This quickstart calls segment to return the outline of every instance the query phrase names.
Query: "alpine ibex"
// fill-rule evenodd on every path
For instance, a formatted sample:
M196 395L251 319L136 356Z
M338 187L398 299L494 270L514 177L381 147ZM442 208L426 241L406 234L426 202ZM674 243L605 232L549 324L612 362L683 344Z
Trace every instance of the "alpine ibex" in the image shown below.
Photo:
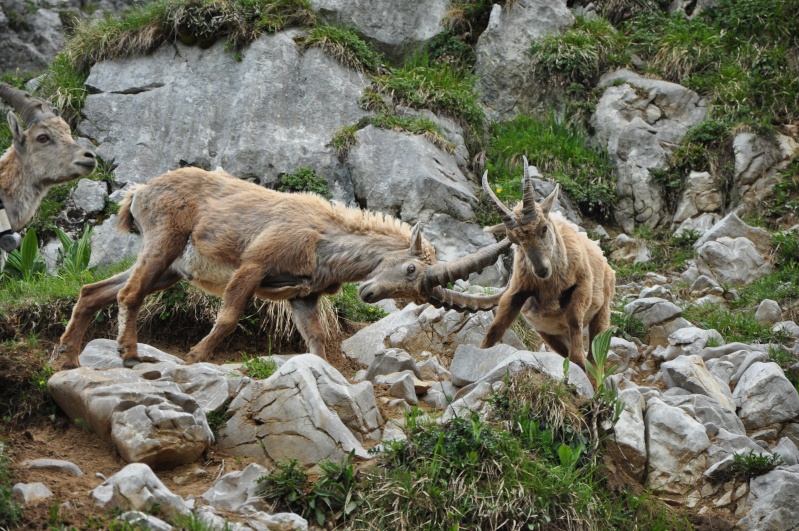
M491 296L475 296L438 288L431 295L434 304L461 310L489 309L498 304L496 315L482 344L482 348L488 348L496 344L521 312L524 317L549 347L585 370L585 357L583 347L583 328L587 323L589 330L589 359L593 358L590 349L592 338L610 326L610 306L615 290L615 272L609 265L599 246L558 213L551 212L559 191L558 185L540 204L535 201L533 186L528 163L524 158L523 201L512 211L499 200L489 186L486 171L482 180L483 189L493 201L504 223L486 230L494 232L500 230L506 233L509 240L515 244L514 268L508 287L501 293Z
M334 206L320 196L308 193L290 194L278 192L235 178L219 169L213 172L187 167L161 175L129 192L121 205L118 228L130 231L134 225L144 236L137 263L129 270L101 282L84 286L61 341L61 349L67 356L64 368L77 367L77 356L88 325L96 312L116 301L120 302L118 346L125 360L137 359L136 318L144 297L185 279L207 292L222 296L222 306L212 330L188 355L189 362L206 360L224 337L234 331L242 310L253 295L265 299L290 301L294 321L310 351L326 359L323 333L318 310L320 295L336 293L344 282L362 281L358 295L368 303L387 298L407 298L424 303L435 286L445 285L495 262L510 246L508 239L453 262L435 264L434 248L424 239L418 224L413 228L390 217L344 206Z
M29 129L25 130L13 110L8 113L7 118L13 138L13 143L0 158L0 248L9 252L18 245L18 239L13 233L20 230L33 216L42 199L51 187L89 174L96 168L96 157L93 151L77 144L72 137L69 125L61 118L55 114L50 104L40 99L31 98L29 94L5 83L0 83L0 96L18 112Z

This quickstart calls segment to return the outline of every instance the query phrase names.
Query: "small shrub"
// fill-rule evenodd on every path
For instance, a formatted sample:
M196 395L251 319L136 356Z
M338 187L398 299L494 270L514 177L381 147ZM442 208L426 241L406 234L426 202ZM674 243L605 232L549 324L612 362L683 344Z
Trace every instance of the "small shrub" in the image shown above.
M799 266L799 231L789 231L787 232L779 232L773 235L773 243L776 249L780 264L795 267Z
M73 241L66 233L57 228L55 230L62 246L60 253L61 259L60 266L60 270L75 279L80 280L83 272L87 269L91 256L91 246L92 226L86 225L83 232L79 238Z
M258 479L259 487L256 493L268 501L280 502L293 512L305 513L304 497L308 475L300 469L299 461L292 459L288 463L279 461L275 465L275 470L269 475Z
M333 307L340 318L353 322L374 322L379 320L388 315L383 309L375 305L369 305L363 302L358 295L358 287L354 284L345 284L339 293L331 297Z
M248 357L243 354L243 364L251 378L256 379L267 379L273 375L277 371L278 367L277 363L271 356L261 357Z
M280 183L278 190L284 192L296 192L307 191L316 193L328 199L332 197L328 187L327 181L322 177L317 176L314 170L308 167L302 167L297 169L294 173L285 174L280 177Z
M346 66L360 72L377 73L384 58L369 44L358 36L353 30L326 25L310 28L307 33L297 39L298 44L304 49L319 47Z
M737 452L733 454L734 461L730 467L717 473L710 479L714 482L725 482L737 478L747 481L750 479L768 473L784 462L778 454L767 454L755 453L753 449L747 454Z
M631 315L624 311L615 311L611 313L611 323L624 338L629 341L634 337L643 341L648 333L648 329L641 320Z
M354 146L357 141L356 133L361 128L357 125L351 125L349 126L345 126L339 129L335 132L330 144L336 151L336 154L340 157L346 156L352 146Z
M80 119L80 112L85 102L88 92L85 87L85 83L88 72L80 71L70 56L62 52L57 57L42 77L41 83L37 89L36 95L45 99L60 111L61 116L75 128Z

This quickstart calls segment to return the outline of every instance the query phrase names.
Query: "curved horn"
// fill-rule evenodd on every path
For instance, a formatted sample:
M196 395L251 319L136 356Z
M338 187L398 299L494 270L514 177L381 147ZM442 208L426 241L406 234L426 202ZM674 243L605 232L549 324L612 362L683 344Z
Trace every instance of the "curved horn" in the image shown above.
M530 175L528 160L523 155L524 173L522 180L523 190L523 206L522 210L523 218L523 222L531 222L537 215L535 196L532 179Z
M455 292L455 291L437 286L433 290L427 301L437 308L444 308L448 310L455 310L459 312L468 312L473 313L479 311L491 310L498 305L501 297L507 289L507 287L499 292L492 295L478 295Z
M499 242L488 246L474 253L450 262L434 264L427 269L425 273L424 286L427 293L432 293L433 288L437 286L444 286L449 282L453 282L459 279L466 279L473 272L482 271L485 267L495 263L498 257L506 252L511 247L511 243L507 238Z
M7 101L22 118L27 126L46 118L54 114L53 110L49 103L38 98L32 98L30 94L5 83L0 83L0 97Z
M518 225L518 224L514 218L511 210L500 201L495 194L488 183L488 171L485 171L482 178L482 186L484 191L493 202L507 228L513 228Z

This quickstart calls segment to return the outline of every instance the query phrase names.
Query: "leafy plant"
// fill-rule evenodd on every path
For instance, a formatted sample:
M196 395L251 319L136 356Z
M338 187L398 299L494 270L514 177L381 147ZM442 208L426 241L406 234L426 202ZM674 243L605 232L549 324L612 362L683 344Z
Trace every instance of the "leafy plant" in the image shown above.
M733 462L730 467L721 470L711 477L711 480L715 482L724 482L734 478L739 478L747 481L753 477L756 477L767 473L783 463L782 458L777 454L754 453L754 450L749 450L748 454L735 452L733 455Z
M293 192L308 191L316 193L326 198L332 197L328 187L327 181L322 177L317 176L314 170L309 167L300 167L293 173L281 175L281 183L278 188L279 191L288 192Z
M244 354L243 359L243 363L251 378L258 379L266 379L272 376L277 371L278 367L277 363L271 356L261 357L248 357Z
M648 332L647 328L641 320L623 311L613 311L611 314L611 323L625 339L630 340L634 337L644 341Z
M91 246L92 226L85 226L82 234L77 240L73 240L65 233L56 227L55 231L62 245L60 269L65 273L75 279L80 281L83 271L87 270L91 255Z
M308 475L300 469L299 461L292 459L287 463L278 461L272 473L258 479L259 487L256 493L269 501L280 501L294 512L304 513L303 501L306 484L308 480Z
M6 273L13 277L20 278L26 282L28 282L45 272L45 264L43 259L40 254L38 246L38 239L34 230L29 229L23 238L20 248L9 253L7 257L6 269Z
M358 295L358 287L354 284L344 284L340 292L331 297L332 305L339 317L354 322L376 322L389 314L377 305L369 305L363 302Z
M357 493L358 483L353 465L354 449L352 451L338 463L329 461L320 462L321 476L314 484L311 493L308 497L308 514L314 516L319 526L323 526L330 515L333 521L350 518L362 502Z

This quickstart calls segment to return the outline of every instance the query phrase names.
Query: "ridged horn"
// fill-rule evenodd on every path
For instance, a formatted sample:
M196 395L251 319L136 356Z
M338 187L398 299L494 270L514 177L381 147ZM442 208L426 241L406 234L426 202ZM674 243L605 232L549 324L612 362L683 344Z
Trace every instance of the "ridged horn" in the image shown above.
M525 156L523 156L524 172L522 180L523 190L523 206L522 211L523 222L527 223L535 219L537 215L535 196L532 179L530 175L528 161Z
M485 171L482 178L482 186L484 191L489 197L498 211L504 224L509 229L516 227L518 224L515 219L511 210L500 201L495 194L488 183L488 171Z
M23 91L5 83L0 83L0 97L7 101L22 118L27 126L54 115L53 110L49 103L38 98L32 98L28 92Z
M448 310L455 310L462 313L467 312L473 313L479 311L491 310L498 305L501 297L505 292L507 288L493 295L480 295L461 293L438 286L434 288L432 293L427 300L436 308L444 308Z
M444 286L459 279L466 279L473 272L480 272L487 266L494 264L500 256L509 250L512 244L507 238L499 242L488 246L476 252L456 260L449 262L434 264L426 270L424 283L425 289L428 294L432 293L433 288L437 286Z

